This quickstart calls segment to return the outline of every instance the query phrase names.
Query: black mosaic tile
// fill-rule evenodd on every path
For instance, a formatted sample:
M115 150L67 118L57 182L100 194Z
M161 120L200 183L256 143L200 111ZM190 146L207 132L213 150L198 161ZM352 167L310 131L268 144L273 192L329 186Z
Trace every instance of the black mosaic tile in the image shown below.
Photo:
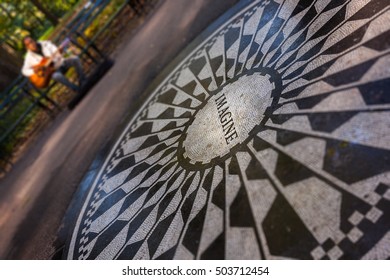
M182 258L221 259L244 258L248 253L265 259L282 258L305 259L335 259L388 258L388 248L384 239L390 226L388 193L389 145L386 136L390 111L388 93L390 75L387 69L390 45L389 28L381 23L387 22L386 12L390 4L384 0L367 1L329 1L327 5L315 1L255 1L240 2L189 46L162 74L140 101L142 106L130 115L128 123L91 185L89 194L83 205L67 248L67 257L77 259L114 258L125 259L167 259ZM216 100L220 95L226 99L225 107L221 111ZM241 242L250 241L250 248L244 252ZM242 232L254 234L246 240L241 239ZM126 242L117 235L126 233Z

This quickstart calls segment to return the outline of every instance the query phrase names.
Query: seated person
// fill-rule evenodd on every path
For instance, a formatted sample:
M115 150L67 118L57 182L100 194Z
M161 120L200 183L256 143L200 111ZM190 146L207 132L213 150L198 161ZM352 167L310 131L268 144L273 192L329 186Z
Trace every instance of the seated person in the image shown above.
M76 56L71 56L66 58L61 54L64 48L60 47L59 48L49 41L36 41L28 35L23 40L24 45L27 50L27 52L22 69L22 74L27 77L31 78L34 75L42 76L47 74L42 74L47 68L47 73L50 73L52 79L66 86L74 91L79 92L81 84L84 82L85 76L80 59ZM77 85L73 83L63 75L70 67L74 67L78 76L79 84ZM42 67L41 63L43 58L48 58L50 63L47 67Z

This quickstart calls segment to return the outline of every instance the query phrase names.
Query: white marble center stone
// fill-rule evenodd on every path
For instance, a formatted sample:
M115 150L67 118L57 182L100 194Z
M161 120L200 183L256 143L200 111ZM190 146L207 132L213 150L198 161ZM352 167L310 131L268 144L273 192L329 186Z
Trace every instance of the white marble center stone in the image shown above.
M271 94L274 88L274 84L270 80L270 76L256 72L250 75L243 76L233 82L226 85L217 93L210 98L205 106L197 113L193 122L189 127L187 131L187 135L183 145L185 149L184 156L188 158L193 163L197 162L206 163L217 157L222 157L229 153L230 149L246 140L250 131L263 120L266 108L272 103Z

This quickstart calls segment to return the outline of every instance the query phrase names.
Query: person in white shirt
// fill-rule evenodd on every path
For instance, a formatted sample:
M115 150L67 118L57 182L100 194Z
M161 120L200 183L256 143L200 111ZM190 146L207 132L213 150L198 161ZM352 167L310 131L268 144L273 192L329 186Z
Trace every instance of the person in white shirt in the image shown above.
M51 78L56 81L66 86L74 91L79 92L81 86L84 82L85 76L80 59L76 56L63 57L62 52L63 51L61 47L59 48L49 41L36 41L32 38L30 36L26 36L23 40L24 45L27 50L27 52L22 69L22 74L27 77L31 76L39 71L39 65L43 58L45 57L49 58L52 57L52 62L51 67L55 68ZM70 67L74 67L77 73L78 77L79 84L77 85L73 83L66 78L64 74Z

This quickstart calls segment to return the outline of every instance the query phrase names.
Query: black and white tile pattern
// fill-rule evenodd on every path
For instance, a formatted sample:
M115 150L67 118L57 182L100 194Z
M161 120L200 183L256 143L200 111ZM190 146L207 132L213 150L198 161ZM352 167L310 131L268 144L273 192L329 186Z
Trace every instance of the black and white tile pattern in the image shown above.
M196 46L159 85L130 122L116 143L92 186L75 226L67 257L73 259L388 259L390 255L390 27L390 2L386 0L269 0L253 2L226 19L225 23Z

